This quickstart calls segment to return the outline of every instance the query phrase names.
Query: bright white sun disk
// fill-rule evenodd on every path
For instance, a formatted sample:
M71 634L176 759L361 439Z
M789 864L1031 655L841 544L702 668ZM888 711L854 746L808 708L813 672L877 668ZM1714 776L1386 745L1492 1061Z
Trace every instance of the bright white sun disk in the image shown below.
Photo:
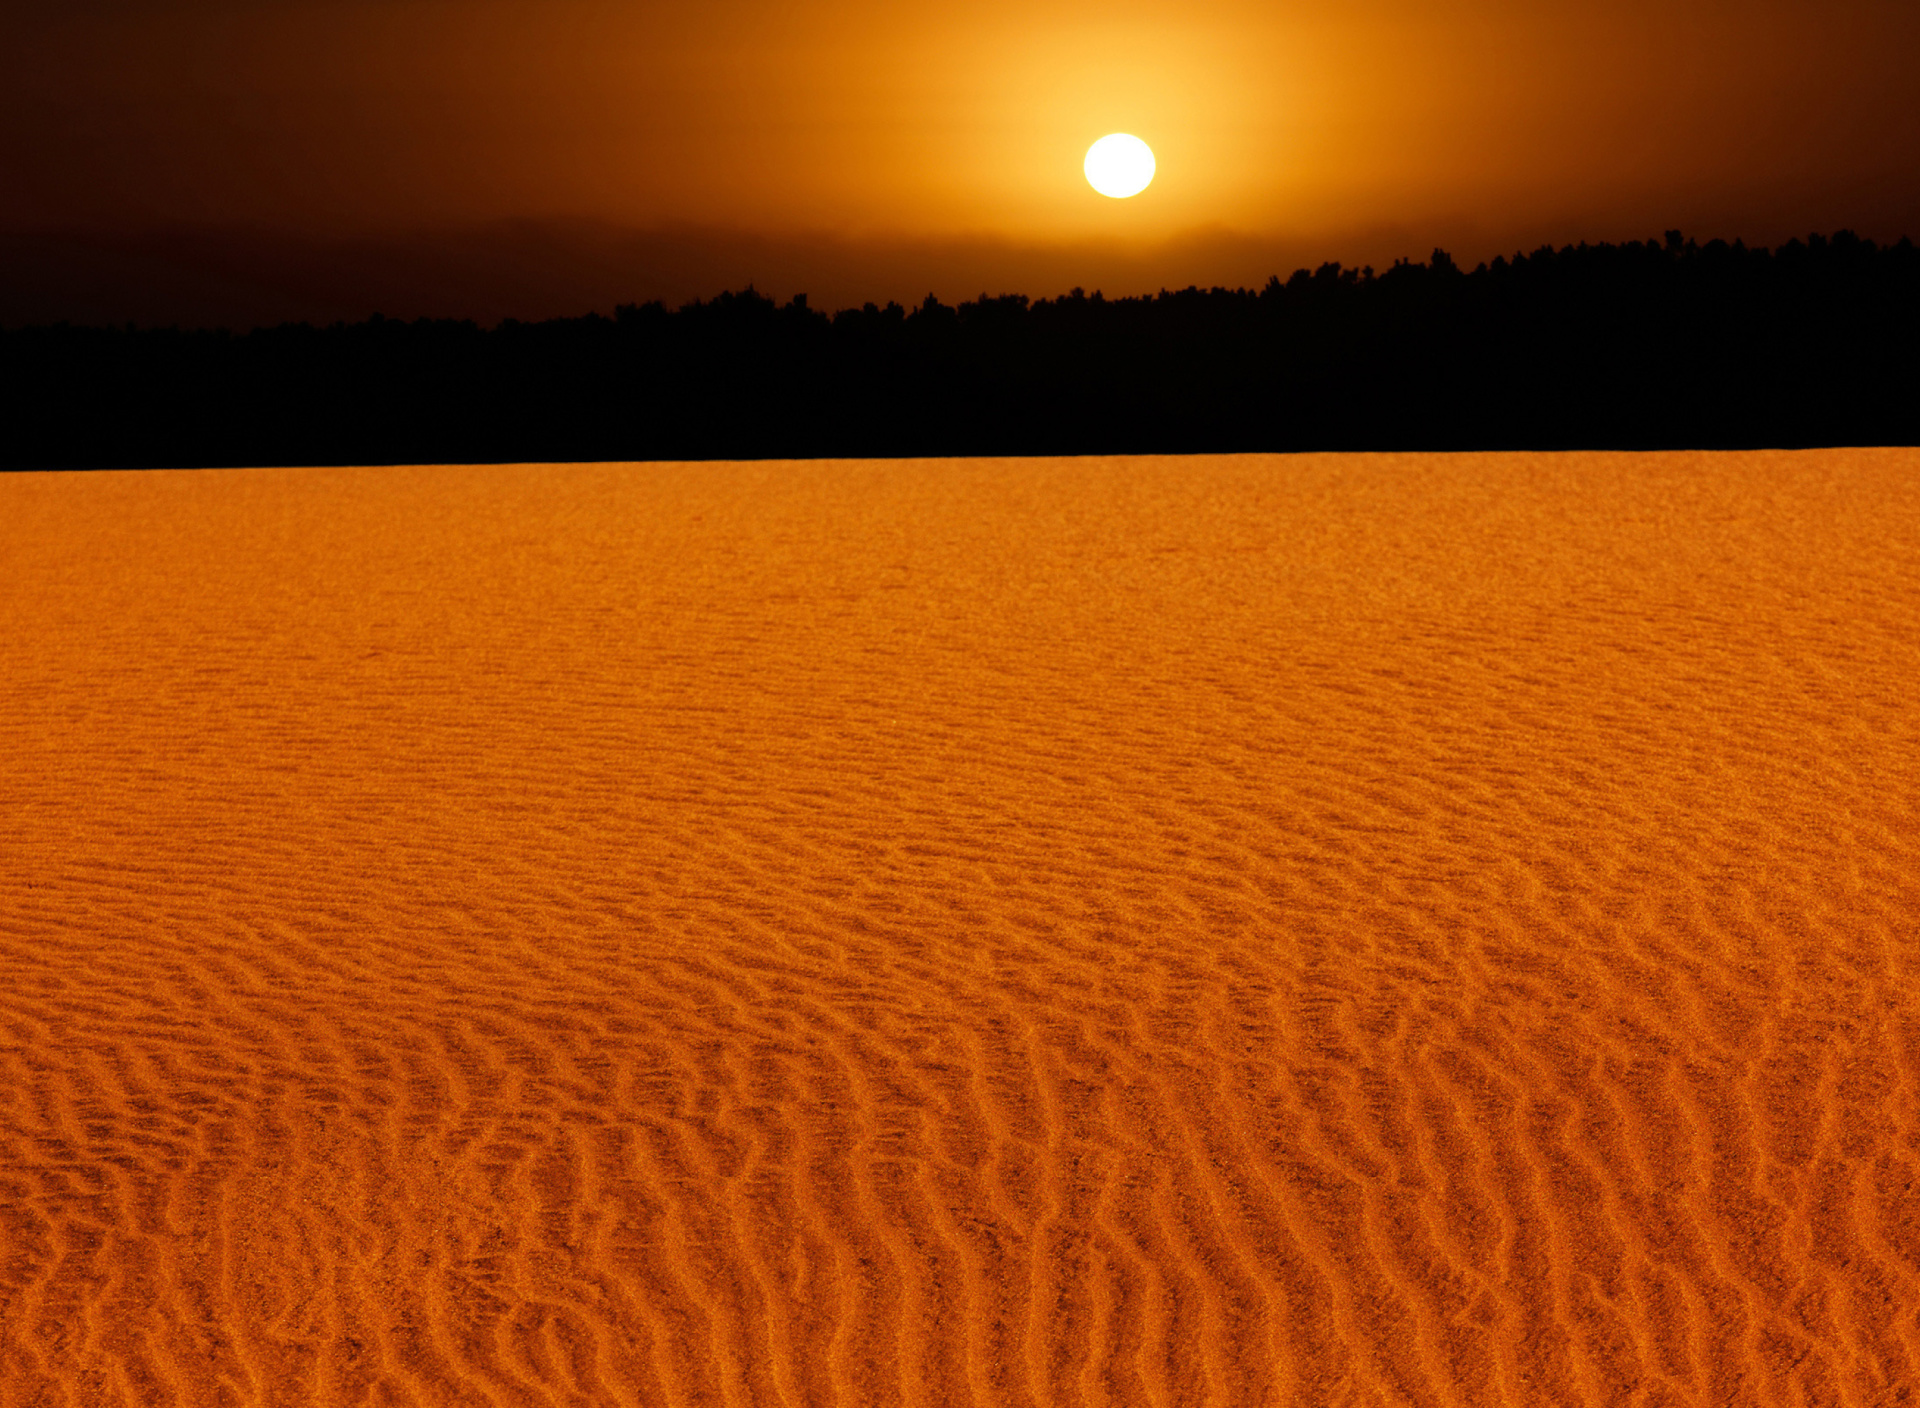
M1102 137L1089 148L1084 161L1085 177L1097 192L1112 198L1129 198L1145 189L1153 178L1156 168L1155 157L1145 142L1128 134L1116 133Z

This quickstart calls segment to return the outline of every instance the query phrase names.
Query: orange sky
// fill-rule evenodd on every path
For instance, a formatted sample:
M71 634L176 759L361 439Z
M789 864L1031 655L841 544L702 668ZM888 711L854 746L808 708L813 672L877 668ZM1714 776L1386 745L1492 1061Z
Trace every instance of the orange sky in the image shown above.
M1135 249L1224 238L1356 262L1447 245L1468 258L1523 244L1642 237L1669 227L1764 242L1816 228L1920 234L1920 109L1903 90L1920 70L1920 7L1907 0L1641 0L1572 4L1541 0L1371 0L1323 6L1238 0L983 0L970 4L819 0L275 0L15 0L0 18L0 229L127 231L171 226L242 227L322 238L446 230L500 220L595 221L621 228L695 227L766 239L1010 242L1023 247ZM1113 129L1136 132L1156 148L1161 172L1146 194L1120 203L1093 194L1078 170L1087 143ZM1185 281L1168 254L1162 279Z

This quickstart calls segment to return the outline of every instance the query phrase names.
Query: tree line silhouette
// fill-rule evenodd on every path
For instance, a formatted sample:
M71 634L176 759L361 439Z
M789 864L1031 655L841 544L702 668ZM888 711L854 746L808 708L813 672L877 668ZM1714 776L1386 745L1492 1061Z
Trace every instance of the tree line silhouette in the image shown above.
M1191 288L1136 298L1006 296L821 312L799 295L783 306L748 289L670 310L658 303L620 306L615 313L485 328L452 319L283 326L246 333L59 326L0 331L0 460L7 468L1248 451L1812 446L1920 442L1920 251L1840 233L1768 250L1668 234L1658 241L1543 248L1462 271L1444 251L1378 272L1328 263L1256 289Z

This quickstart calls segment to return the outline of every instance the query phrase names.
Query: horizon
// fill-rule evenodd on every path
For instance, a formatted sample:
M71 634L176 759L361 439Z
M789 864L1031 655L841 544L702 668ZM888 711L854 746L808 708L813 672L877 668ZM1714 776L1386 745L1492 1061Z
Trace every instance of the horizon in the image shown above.
M1112 246L1095 251L986 242L880 244L830 240L717 242L710 231L641 232L503 222L486 230L359 241L304 240L251 232L188 230L147 237L64 233L0 236L0 328L56 325L246 330L290 323L355 323L374 318L472 321L484 326L611 314L618 306L658 303L672 309L751 291L782 305L798 297L825 314L894 302L910 310L928 297L955 306L984 297L1060 298L1076 290L1117 300L1181 291L1251 289L1329 264L1356 270L1420 263L1444 252L1466 271L1497 258L1579 248L1668 243L1676 231L1687 244L1772 249L1851 235L1887 248L1913 237L1906 231L1802 230L1763 240L1669 228L1615 239L1544 241L1501 248L1442 241L1413 252L1397 231L1355 241L1372 255L1312 257L1285 245L1221 234L1210 240L1168 245L1146 257ZM1036 283L1016 288L1009 280L1023 267L1039 271ZM1194 277L1154 279L1171 267Z
M61 326L0 333L0 372L12 409L0 466L522 462L1337 449L1746 447L1913 443L1911 327L1920 298L1920 253L1909 239L1884 246L1843 231L1770 249L1690 241L1670 230L1661 240L1545 248L1465 269L1444 249L1376 271L1327 263L1259 284L1108 297L1079 287L1051 298L1009 294L838 307L747 289L681 304L622 302L606 315L481 325L472 318L281 324L244 333ZM1667 349L1657 371L1646 349Z

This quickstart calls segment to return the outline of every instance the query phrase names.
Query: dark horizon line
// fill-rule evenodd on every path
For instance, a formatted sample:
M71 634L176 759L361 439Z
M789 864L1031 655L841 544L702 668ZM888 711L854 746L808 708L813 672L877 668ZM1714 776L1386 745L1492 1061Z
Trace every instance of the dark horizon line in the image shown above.
M669 308L666 299L653 298L613 304L610 313L595 307L584 312L533 318L504 315L489 322L472 315L447 314L392 318L379 309L359 318L290 318L241 326L225 323L185 326L179 321L59 318L0 323L0 332L59 328L209 334L239 337L290 327L345 328L388 322L471 326L485 331L618 316L622 309L660 309L673 313L694 311L730 299L757 299L833 318L849 314L900 307L910 313L929 306L956 309L1015 298L1038 307L1083 296L1090 301L1122 304L1148 302L1184 294L1251 295L1312 276L1317 271L1301 266L1283 280L1275 273L1261 286L1188 283L1182 287L1161 286L1157 292L1107 295L1097 286L1089 294L1081 284L1051 296L1004 291L945 304L931 290L921 304L908 308L893 298L884 303L843 304L831 310L813 308L807 291L791 294L786 305L757 291L756 280L748 279L738 291L724 286L719 292L676 302ZM1775 246L1745 244L1744 238L1712 238L1703 244L1679 230L1666 230L1660 240L1545 242L1528 251L1518 249L1511 258L1503 253L1461 272L1477 276L1517 262L1595 251L1654 249L1671 255L1725 249L1740 253L1773 257L1794 249L1818 248L1833 242L1854 242L1868 250L1910 248L1914 238L1908 234L1881 244L1844 227L1828 235L1814 230L1803 239L1796 235ZM1323 262L1317 268L1341 271L1367 283L1399 269L1430 269L1438 263L1453 271L1459 268L1445 249L1436 246L1425 262L1399 257L1382 272L1370 264L1351 266L1337 260ZM528 222L502 221L495 225L517 226Z
M1913 237L1904 235L1883 245L1843 227L1829 236L1813 231L1804 241L1796 236L1777 246L1748 246L1739 238L1729 241L1717 237L1703 244L1677 230L1666 231L1662 240L1548 244L1479 262L1472 270L1462 270L1445 249L1436 246L1425 262L1403 257L1378 274L1372 265L1346 266L1340 261L1326 261L1316 269L1297 267L1285 281L1276 272L1260 287L1214 285L1204 288L1193 282L1181 288L1161 287L1157 292L1106 297L1098 286L1090 292L1080 285L1050 297L1011 292L981 293L975 298L945 305L930 291L925 302L909 310L894 299L876 309L882 313L896 308L908 313L934 309L958 311L1012 299L1033 307L1083 299L1092 303L1141 304L1196 294L1250 297L1305 282L1326 271L1335 277L1350 275L1362 286L1401 269L1485 275L1544 256L1552 258L1592 251L1654 249L1676 254L1709 253L1717 249L1774 257L1795 249L1817 250L1833 244L1855 243L1868 253L1914 247ZM822 314L828 317L876 311L875 303L842 307L829 312L811 308L807 292L794 293L785 305L761 293L751 280L738 291L726 290L705 299L697 298L668 309L663 299L616 305L615 315L624 309L690 312L731 299L755 299L785 308ZM387 319L377 311L362 322L387 321L477 323L461 319ZM545 319L538 322L562 322L608 316L594 311L583 314ZM508 317L493 325L536 325L534 321ZM343 321L328 326L354 326Z
M1329 262L1258 287L1169 290L1112 299L1080 289L1039 301L1020 294L818 311L800 294L782 305L749 289L668 309L661 300L536 322L418 318L223 331L55 326L0 333L0 465L31 467L743 459L1225 451L1678 448L1920 443L1920 252L1909 237L1886 247L1844 231L1766 249L1715 240L1701 245L1672 230L1660 241L1546 247L1464 270L1443 250L1378 271Z

